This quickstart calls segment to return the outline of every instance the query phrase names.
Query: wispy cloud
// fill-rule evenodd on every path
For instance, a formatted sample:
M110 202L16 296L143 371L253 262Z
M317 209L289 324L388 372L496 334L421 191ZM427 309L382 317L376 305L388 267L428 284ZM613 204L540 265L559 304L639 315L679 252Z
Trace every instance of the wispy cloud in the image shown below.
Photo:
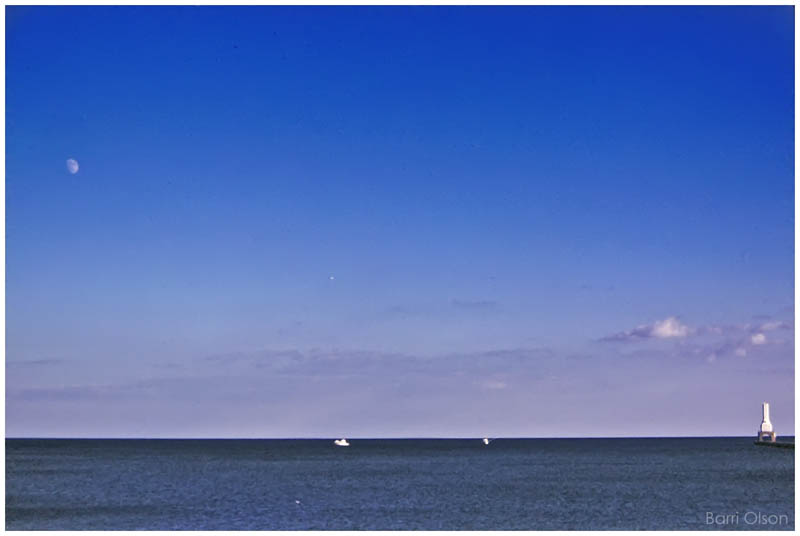
M791 324L785 321L773 320L763 322L721 325L712 325L702 326L695 330L695 334L700 335L731 335L754 334L782 330L788 330L792 328Z
M453 393L463 396L475 389L499 391L512 388L508 378L529 385L546 377L553 362L553 355L548 349L530 348L446 354L428 356L361 350L316 349L312 350L268 350L253 352L234 352L197 358L192 366L170 375L137 379L80 384L20 385L11 387L7 393L7 401L13 409L23 404L46 402L90 403L100 405L106 402L130 404L183 403L199 400L204 404L220 401L252 404L273 403L285 404L287 399L296 401L311 392L326 399L337 399L352 392L365 397L377 396L381 393L416 396L426 393Z
M705 325L690 327L684 324L675 316L666 319L638 326L630 330L603 337L600 341L625 343L650 339L673 339L677 344L663 356L685 356L695 358L703 358L710 364L721 358L747 358L764 352L760 349L768 347L774 349L793 343L793 334L789 322L769 319L761 322L723 325ZM653 349L649 349L641 355L654 356L658 354ZM788 335L778 333L784 330ZM639 355L634 351L630 356Z
M198 361L214 370L224 369L229 372L242 372L258 370L271 373L290 375L325 375L330 374L367 375L371 373L392 374L437 374L452 371L475 372L491 370L506 370L518 368L529 368L552 358L556 355L551 349L544 347L487 350L474 352L460 352L432 355L423 355L356 349L265 350L252 352L235 352L205 357Z
M668 318L654 322L650 324L644 324L630 330L610 335L599 339L602 341L611 341L624 342L648 339L659 339L682 338L687 336L692 333L691 329L680 321L677 317L668 317Z
M761 324L756 328L760 331L765 331L782 330L791 329L792 326L787 322L783 321L770 321Z
M383 310L381 313L389 318L399 318L408 319L414 317L430 316L445 317L461 313L468 314L472 312L500 312L500 306L499 302L487 299L474 299L454 298L447 301L438 301L423 303L417 303L395 304Z
M630 330L610 335L599 339L603 341L609 341L626 342L647 339L681 339L690 336L714 336L743 337L747 335L752 344L763 344L766 340L764 333L779 330L788 330L792 327L788 322L775 320L753 324L749 323L728 325L706 325L693 328L683 324L676 316L672 316L649 324L640 325Z
M451 300L451 305L459 309L472 310L485 310L494 308L498 305L496 301L488 300L476 300L455 299Z
M504 381L497 379L488 379L477 383L481 386L480 387L486 390L503 390L507 388L508 384Z
M397 304L387 308L384 312L389 315L393 316L408 317L424 315L431 312L431 307L414 306L406 304Z
M22 361L23 360L15 361L7 361L6 365L9 367L35 367L53 365L61 364L64 361L60 359L40 359L36 360Z

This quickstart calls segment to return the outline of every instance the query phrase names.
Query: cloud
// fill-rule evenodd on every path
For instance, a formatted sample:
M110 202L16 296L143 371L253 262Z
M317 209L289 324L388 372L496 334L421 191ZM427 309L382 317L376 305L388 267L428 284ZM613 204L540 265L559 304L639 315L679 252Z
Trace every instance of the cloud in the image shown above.
M454 298L447 301L433 301L425 303L407 304L395 304L386 308L382 312L385 317L394 319L399 318L408 319L425 316L436 317L448 317L454 314L501 313L499 302L487 299L468 299Z
M792 349L794 340L792 327L789 322L774 320L764 322L721 325L714 325L700 326L690 331L693 342L681 342L677 350L694 355L713 355L714 359L733 356L740 358L744 358L749 356L764 355L760 348L772 347L772 352L781 352L788 348Z
M60 359L37 359L39 360L21 361L23 360L15 361L7 361L7 367L22 367L55 365L60 364L64 361Z
M689 334L689 328L681 323L674 317L670 317L664 320L654 323L651 332L653 337L661 338L684 337Z
M665 319L648 324L640 325L633 329L603 337L599 341L611 341L624 342L648 339L682 339L690 336L697 337L725 337L730 345L728 352L732 352L737 346L754 345L761 345L766 343L766 332L782 330L792 330L792 325L788 322L780 320L769 320L758 323L750 323L719 325L703 325L691 328L685 325L674 315Z
M477 310L482 310L495 308L497 306L497 302L490 300L472 300L452 299L451 304L455 307L460 309Z
M429 395L447 398L448 394L467 396L477 390L500 392L511 388L511 383L528 386L541 383L558 363L551 351L544 348L520 348L425 356L365 350L313 349L268 350L211 355L197 358L186 367L153 377L115 381L110 378L90 383L69 385L58 382L13 385L7 392L7 404L14 410L34 404L66 402L100 407L108 403L121 404L132 409L138 405L176 404L185 406L197 403L209 407L217 402L270 406L311 396L330 401L355 396L376 400L385 395L404 398Z
M430 308L399 304L390 307L385 310L385 313L391 315L395 315L403 317L419 316L424 315L430 312Z
M791 329L791 325L787 322L781 321L769 321L771 322L766 322L760 325L758 328L759 331L771 331L781 329Z
M751 323L720 325L708 325L698 327L692 331L692 335L705 336L725 336L731 338L742 337L747 338L751 335L781 330L784 331L792 329L792 325L788 322L776 320L772 320L760 323Z
M502 390L508 387L507 383L503 381L495 379L491 379L481 382L481 388L489 390Z
M14 388L9 389L7 393L7 402L12 403L20 401L32 401L43 400L64 401L90 399L107 396L119 395L120 391L120 386L106 385L64 385L66 386L50 387Z
M232 352L198 358L190 373L197 375L210 375L221 374L263 378L306 379L317 381L330 380L340 381L381 377L393 382L412 377L428 381L461 375L471 377L488 376L494 373L514 371L525 374L530 371L537 371L547 362L551 362L554 356L549 348L517 348L427 355L411 353L396 353L366 349L311 348L307 349L266 349L258 351Z
M755 345L762 345L766 343L766 336L762 333L757 333L753 335L752 335L750 339L751 343Z
M742 328L738 333L731 333L727 332L722 336L691 347L695 348L695 352L703 352L712 351L717 357L730 356L734 356L742 358L752 355L756 355L757 348L768 345L772 345L778 347L782 345L786 347L790 341L775 339L769 340L765 334L761 333L756 333L750 334L746 329Z
M601 339L603 341L612 341L623 342L647 339L658 339L681 338L688 336L692 331L689 327L680 322L676 317L668 317L668 318L649 324L641 325L631 330L607 336Z

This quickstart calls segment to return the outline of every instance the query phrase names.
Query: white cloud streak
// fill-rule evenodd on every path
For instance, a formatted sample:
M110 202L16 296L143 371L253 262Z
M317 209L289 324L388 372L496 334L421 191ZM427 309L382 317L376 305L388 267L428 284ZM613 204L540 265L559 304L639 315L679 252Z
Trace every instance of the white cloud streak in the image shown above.
M615 334L605 337L600 340L609 341L616 341L623 342L647 339L659 339L682 338L688 336L692 331L689 327L682 323L676 317L673 316L648 324L641 325L631 330Z

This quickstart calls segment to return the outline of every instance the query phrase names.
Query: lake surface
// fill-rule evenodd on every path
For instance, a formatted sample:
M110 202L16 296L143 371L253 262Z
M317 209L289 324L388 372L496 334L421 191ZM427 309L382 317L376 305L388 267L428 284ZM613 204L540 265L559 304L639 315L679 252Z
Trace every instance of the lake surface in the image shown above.
M150 440L6 439L6 521L8 530L152 529L346 530L665 529L794 529L794 450L754 446L752 438L639 439L498 439L485 446L479 439L448 439L350 440L351 447L336 447L331 440Z

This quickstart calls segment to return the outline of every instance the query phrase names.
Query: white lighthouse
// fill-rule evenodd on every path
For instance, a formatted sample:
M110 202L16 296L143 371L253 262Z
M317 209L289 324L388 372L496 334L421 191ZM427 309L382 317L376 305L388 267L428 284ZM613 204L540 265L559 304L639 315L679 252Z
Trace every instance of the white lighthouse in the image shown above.
M762 420L757 435L757 441L763 441L776 442L776 436L771 423L769 413L769 403L765 402L762 405Z

